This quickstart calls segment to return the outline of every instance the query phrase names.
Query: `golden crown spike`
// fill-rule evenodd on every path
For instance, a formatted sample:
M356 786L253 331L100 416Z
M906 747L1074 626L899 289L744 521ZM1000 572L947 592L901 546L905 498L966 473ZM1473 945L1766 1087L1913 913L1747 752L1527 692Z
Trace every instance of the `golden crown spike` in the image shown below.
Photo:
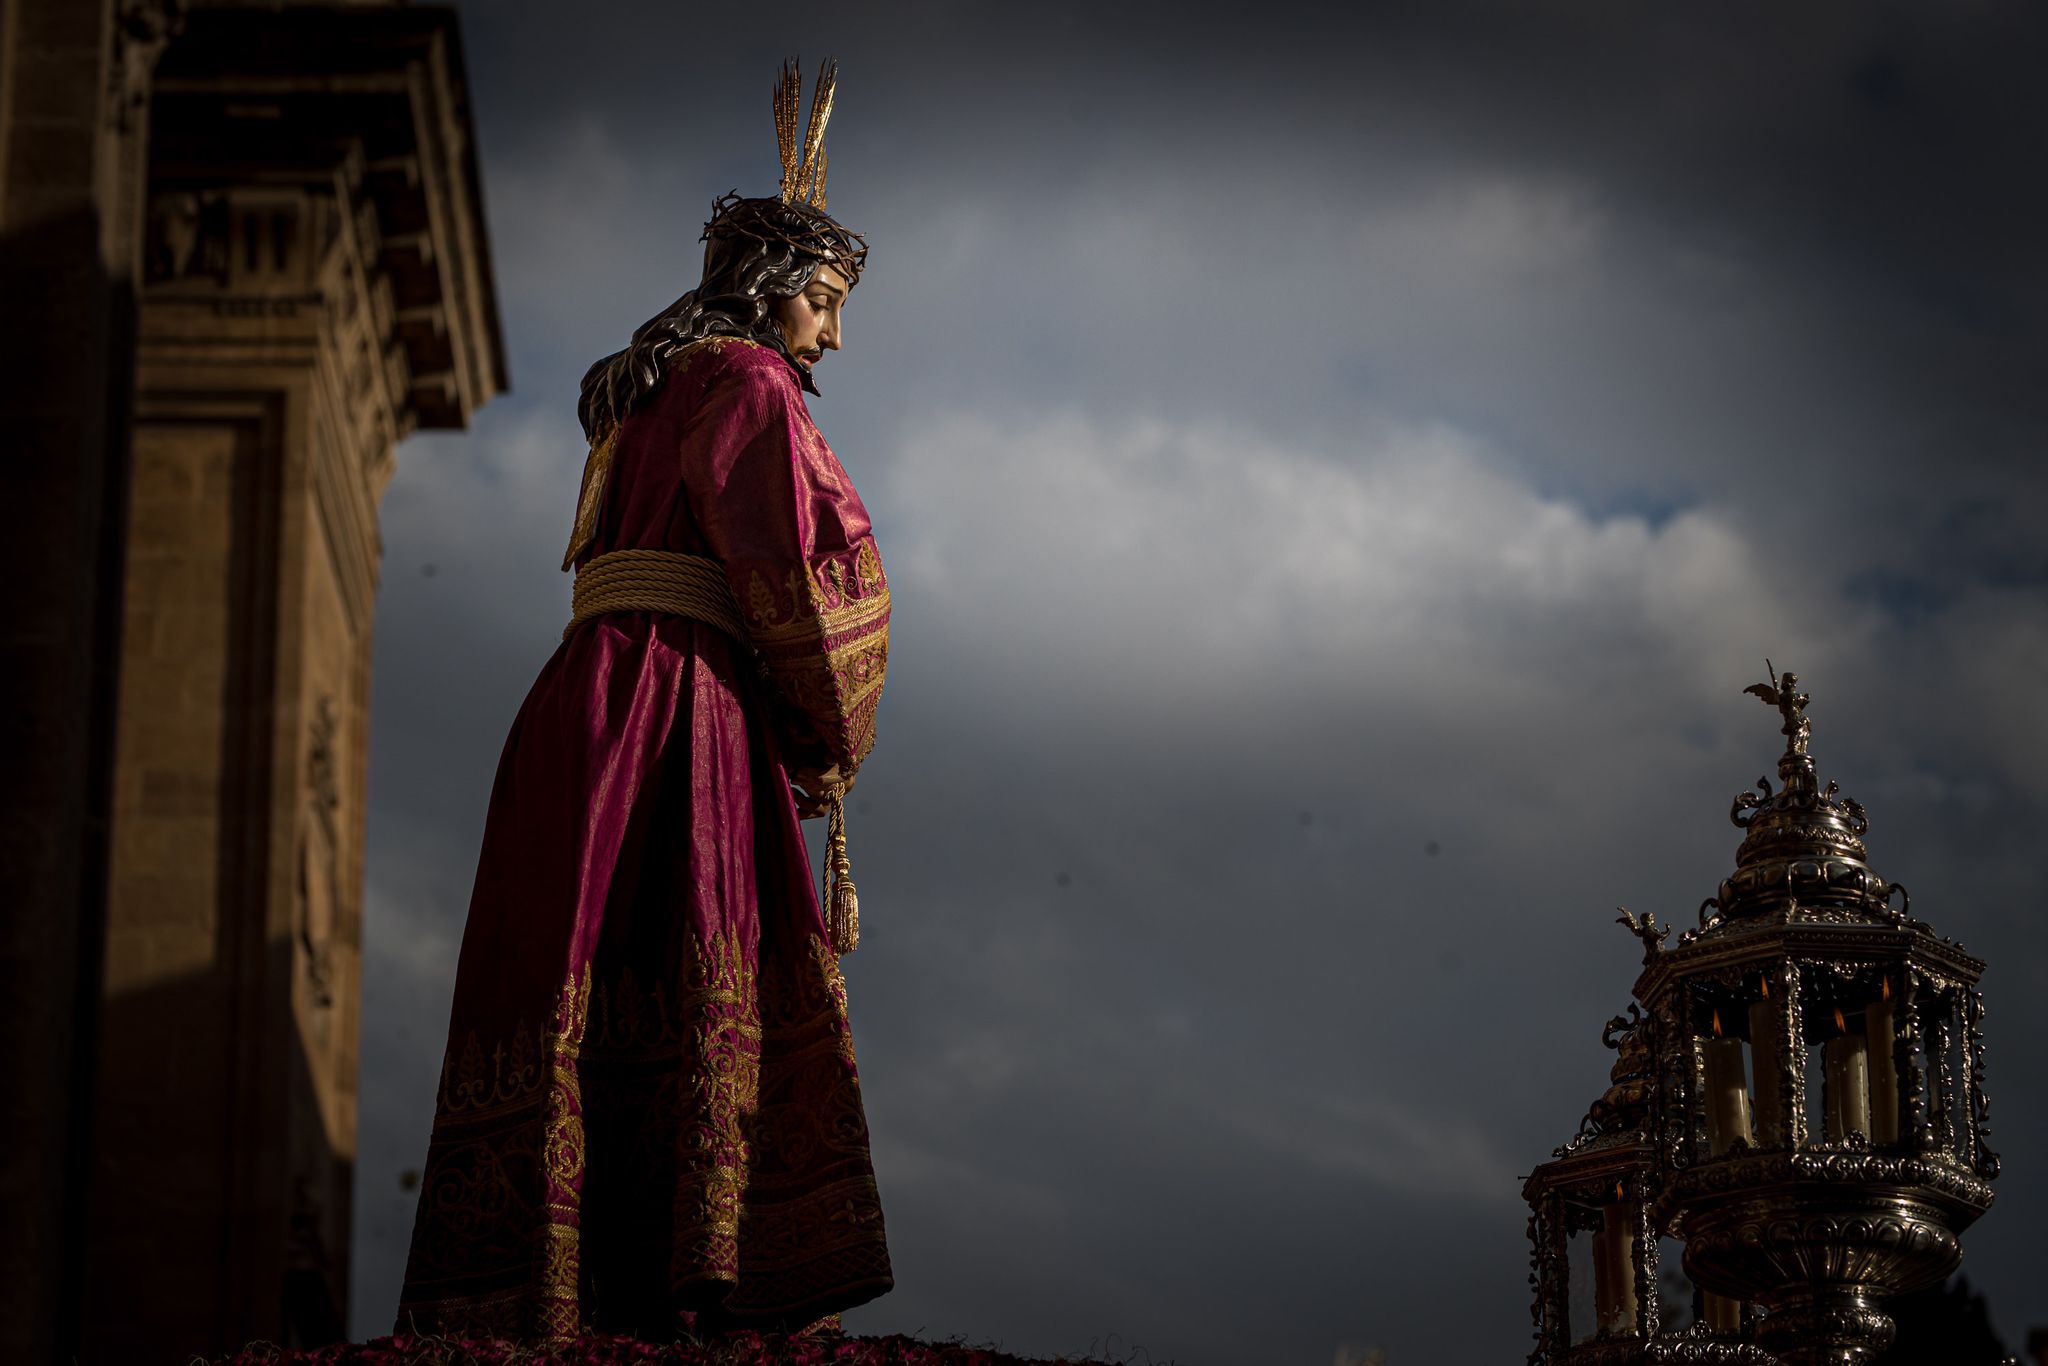
M829 59L821 63L812 98L810 116L800 148L796 135L801 103L801 68L798 59L786 59L773 94L773 107L782 171L780 197L783 203L801 202L823 211L827 207L826 186L827 161L823 145L836 87L836 61Z

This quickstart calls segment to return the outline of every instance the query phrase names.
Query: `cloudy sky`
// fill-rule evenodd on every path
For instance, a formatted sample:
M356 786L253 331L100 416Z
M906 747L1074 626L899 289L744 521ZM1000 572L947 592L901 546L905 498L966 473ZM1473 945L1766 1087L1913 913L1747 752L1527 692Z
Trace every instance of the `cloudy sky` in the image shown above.
M399 1176L422 1160L459 936L497 750L568 609L560 558L583 460L572 411L582 369L695 279L698 229L715 194L774 185L768 90L782 55L840 58L831 205L873 248L812 410L872 509L897 604L889 692L849 821L867 939L847 970L899 1288L849 1326L996 1342L1015 1352L1310 1366L1377 1344L1397 1363L1516 1360L1529 1340L1521 1176L1567 1136L1607 1078L1598 1027L1624 1003L1639 959L1615 905L1685 921L1733 863L1727 801L1776 758L1776 717L1740 692L1771 658L1807 681L1821 769L1871 808L1874 866L1913 889L1915 911L1987 958L1999 1204L1964 1243L2008 1342L2048 1319L2032 1232L2048 1220L2048 940L2038 913L2048 809L2048 382L2046 21L2019 4L1710 6L1612 4L1132 5L724 7L491 0L462 7L513 385L462 436L413 438L386 501L375 688L355 1329L389 1325L413 1209Z

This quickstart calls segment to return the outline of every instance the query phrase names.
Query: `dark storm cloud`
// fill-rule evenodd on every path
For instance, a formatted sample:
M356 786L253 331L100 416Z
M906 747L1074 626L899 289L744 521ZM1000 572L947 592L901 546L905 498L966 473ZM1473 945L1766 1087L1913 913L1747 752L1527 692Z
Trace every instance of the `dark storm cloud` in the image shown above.
M1527 1335L1516 1177L1562 1140L1605 1080L1598 1025L1624 1001L1635 961L1609 907L1686 917L1733 857L1726 800L1776 754L1773 719L1740 694L1768 652L1810 682L1821 765L1873 810L1873 859L1936 925L1992 959L1992 1079L2008 1176L1968 1258L2010 1339L2048 1313L2023 1268L2041 1217L2048 946L2025 916L2043 864L2030 832L2047 812L2048 551L2043 550L2044 321L2043 24L2021 7L1640 10L1631 6L1379 5L1336 23L1316 9L862 7L793 15L644 4L565 21L559 6L489 3L463 13L517 392L484 410L471 437L410 443L387 501L376 693L357 1327L378 1329L392 1304L424 1135L461 918L497 746L567 607L557 562L581 463L571 409L581 368L695 278L697 228L712 194L770 181L765 88L785 50L841 58L832 205L875 249L815 410L873 509L899 612L881 738L851 818L870 941L848 971L900 1289L852 1321L1073 1353L1109 1339L1191 1362L1326 1362L1341 1342L1386 1344L1395 1362L1498 1359Z

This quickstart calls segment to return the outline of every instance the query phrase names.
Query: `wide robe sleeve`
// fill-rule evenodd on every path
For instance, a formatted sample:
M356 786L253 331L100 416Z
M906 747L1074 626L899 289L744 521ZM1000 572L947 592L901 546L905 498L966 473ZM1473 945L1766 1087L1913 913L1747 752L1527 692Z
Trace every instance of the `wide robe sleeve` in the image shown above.
M787 361L766 347L723 339L705 344L720 354L696 358L707 385L682 436L683 479L690 512L713 554L722 562L752 644L774 688L793 715L797 758L804 763L821 756L850 776L873 746L875 712L887 664L890 594L868 515L845 471L816 428Z

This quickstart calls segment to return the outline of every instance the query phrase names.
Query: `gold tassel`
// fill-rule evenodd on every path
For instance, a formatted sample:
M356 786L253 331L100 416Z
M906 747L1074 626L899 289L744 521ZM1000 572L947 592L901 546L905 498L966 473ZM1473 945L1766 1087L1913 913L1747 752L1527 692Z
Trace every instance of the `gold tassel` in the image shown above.
M828 818L827 871L827 902L830 931L835 952L842 955L853 952L859 945L858 901L855 886L851 878L845 831L843 794L832 795Z

